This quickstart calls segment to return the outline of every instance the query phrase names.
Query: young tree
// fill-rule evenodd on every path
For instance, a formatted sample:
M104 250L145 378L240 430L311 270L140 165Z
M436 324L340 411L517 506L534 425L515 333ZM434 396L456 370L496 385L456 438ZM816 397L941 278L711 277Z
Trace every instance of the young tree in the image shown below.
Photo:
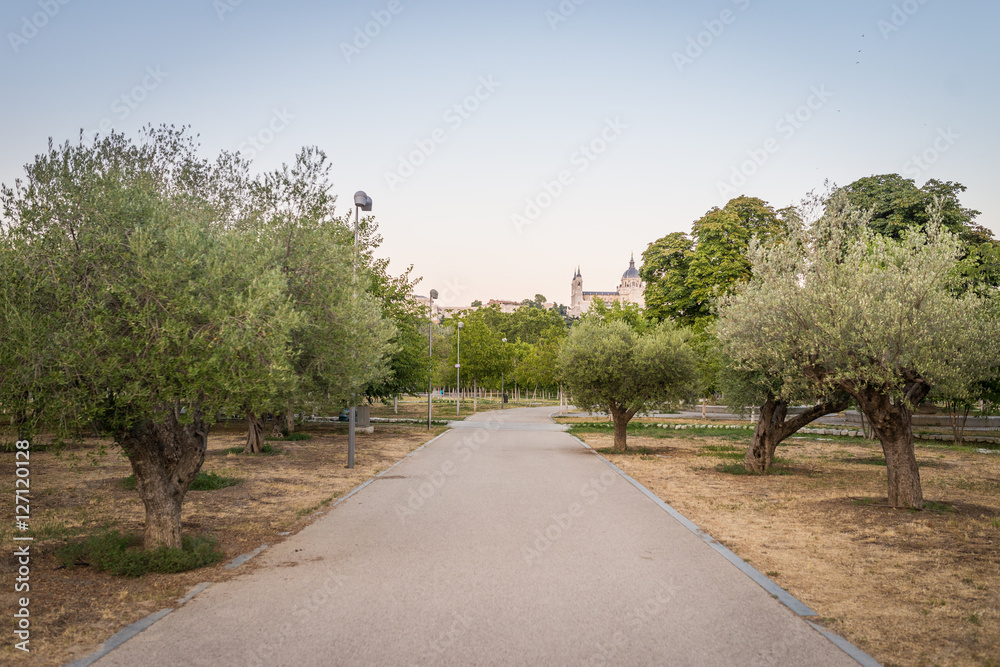
M248 422L247 451L254 454L263 450L265 413L275 414L275 429L279 431L282 420L289 431L293 425L288 423L295 409L316 411L336 409L388 375L388 355L398 349L391 344L396 331L383 314L387 302L391 303L398 287L384 272L384 263L371 258L371 247L381 240L373 236L371 220L365 227L365 243L355 248L353 234L334 214L335 198L329 178L330 166L322 150L305 147L297 154L293 163L263 175L250 184L250 205L238 228L246 230L259 246L255 251L274 258L274 265L286 279L287 296L304 318L293 334L295 382L286 385L285 391L260 403L243 405ZM378 296L371 294L371 286L376 283L381 292Z
M895 507L921 507L923 501L910 421L912 410L924 399L932 386L955 388L969 385L987 373L997 354L997 321L986 314L984 300L970 291L957 297L953 278L962 247L958 238L940 227L940 209L932 210L925 231L909 230L898 240L878 235L867 226L867 215L840 201L814 226L811 236L770 248L756 245L751 250L754 278L720 303L718 334L741 369L800 368L805 377L829 391L845 391L859 403L881 443L887 464L889 503Z
M627 424L636 413L693 395L698 372L694 355L687 343L687 334L670 323L664 323L644 334L639 333L622 320L601 321L597 318L586 318L573 327L559 354L559 371L573 394L573 400L578 408L590 410L607 409L614 420L614 450L621 452L626 450Z
M71 435L83 427L111 435L129 458L146 512L144 547L181 547L181 503L205 457L208 429L217 413L279 393L292 379L291 334L302 320L286 297L285 279L270 256L245 253L249 237L216 224L225 215L230 192L240 191L240 164L224 155L213 164L197 158L195 141L181 128L147 128L136 144L115 133L89 144L52 146L27 167L26 179L3 189L3 252L28 297L0 302L0 339L31 321L40 321L46 336L33 342L39 350L29 359L36 382L14 384L14 394L28 388L36 418L58 433ZM4 398L12 393L7 378L2 378Z

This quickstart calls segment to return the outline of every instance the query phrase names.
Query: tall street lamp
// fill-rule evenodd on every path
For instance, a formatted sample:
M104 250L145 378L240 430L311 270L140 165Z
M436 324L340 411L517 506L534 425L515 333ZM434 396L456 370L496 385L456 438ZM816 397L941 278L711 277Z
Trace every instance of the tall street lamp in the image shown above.
M460 417L461 396L460 381L460 370L461 366L460 361L460 336L461 330L464 326L464 322L459 321L457 325L457 351L456 376L456 416Z
M431 393L432 395L432 372L433 368L432 349L433 308L433 302L435 298L439 298L437 290L432 289L429 293L430 306L429 311L429 335L428 339L429 345L429 362L428 379L429 383L428 388L428 411L427 426L428 430L431 428L432 414Z
M507 338L502 338L502 342L504 346L502 346L501 375L502 380L501 387L501 409L504 409L505 404L504 381L504 372L505 352L505 345L507 342Z
M354 227L354 244L355 254L353 268L354 298L357 299L357 253L359 237L359 211L372 211L372 199L363 191L357 191L354 196L356 211ZM355 436L357 412L355 394L352 393L349 411L348 442L348 461L347 468L353 469L355 462ZM356 350L351 353L356 354Z

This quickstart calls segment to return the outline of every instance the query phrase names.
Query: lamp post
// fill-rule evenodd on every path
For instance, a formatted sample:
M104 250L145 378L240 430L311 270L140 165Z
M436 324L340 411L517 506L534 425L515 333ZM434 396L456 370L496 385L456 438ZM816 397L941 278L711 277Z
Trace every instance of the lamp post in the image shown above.
M461 330L464 326L464 322L459 321L457 325L457 362L455 366L456 370L456 416L460 417L461 398L460 381L460 370L461 366L460 361L460 334Z
M353 282L355 287L354 298L357 299L357 249L359 237L359 210L372 211L372 199L363 191L357 191L354 196L356 211L354 227L354 243L355 255L353 265ZM355 438L357 410L355 396L352 392L349 410L348 441L348 459L347 468L353 469L355 462ZM356 350L351 353L356 354Z
M507 338L502 338L502 344L504 344L504 347L502 347L501 376L502 380L501 385L501 409L504 409L505 402L504 383L504 374L505 350L505 345L507 342Z
M431 393L432 395L432 369L433 365L432 354L432 339L433 317L433 300L439 296L437 290L432 289L429 293L430 306L429 311L429 335L428 340L429 344L428 351L429 356L428 385L428 411L427 426L428 430L431 428L432 414Z

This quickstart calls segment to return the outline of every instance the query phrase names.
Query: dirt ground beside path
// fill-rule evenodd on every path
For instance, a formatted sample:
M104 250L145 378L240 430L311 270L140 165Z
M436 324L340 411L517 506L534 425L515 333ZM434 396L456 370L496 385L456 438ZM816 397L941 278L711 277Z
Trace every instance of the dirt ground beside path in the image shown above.
M878 445L857 439L796 439L779 447L780 473L763 477L736 474L749 436L691 437L672 432L660 437L629 436L630 455L601 454L817 612L825 625L887 665L1000 665L1000 454L981 454L970 448L918 445L917 453L928 510L916 512L886 507L886 471ZM585 433L578 435L595 449L611 447L611 435Z
M136 579L112 576L86 567L59 570L53 551L65 542L108 526L123 532L142 533L144 511L136 491L126 489L122 480L132 473L128 461L105 441L89 440L61 451L36 451L31 454L31 523L33 536L30 580L31 654L14 649L12 615L19 595L12 591L17 564L13 554L14 453L0 453L0 491L6 499L0 511L0 539L4 545L0 565L6 584L0 592L0 606L6 619L0 626L4 639L0 648L0 664L62 665L86 655L127 625L172 604L198 583L222 581L254 568L254 560L235 571L225 570L222 564L241 554L284 539L280 532L297 532L338 497L404 457L444 429L427 430L418 426L377 426L374 435L358 434L355 469L346 470L347 430L321 426L305 426L309 440L270 442L282 454L250 456L225 451L244 444L244 424L212 428L204 471L241 480L236 486L210 491L188 491L183 508L183 532L214 536L226 557L219 565L179 574L150 574Z

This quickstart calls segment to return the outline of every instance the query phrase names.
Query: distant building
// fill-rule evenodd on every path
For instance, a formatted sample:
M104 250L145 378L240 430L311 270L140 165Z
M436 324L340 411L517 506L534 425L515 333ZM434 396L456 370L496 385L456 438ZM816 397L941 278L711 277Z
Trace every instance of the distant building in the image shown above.
M623 273L621 282L615 292L610 291L600 292L583 290L583 279L579 266L575 273L571 285L571 299L568 314L573 317L578 317L589 310L594 300L599 299L609 306L614 303L634 303L644 308L644 285L635 266L634 254L630 260L629 268Z
M499 306L501 312L508 313L513 313L521 306L520 302L504 300L496 300L492 299L485 305L488 307L495 305Z

